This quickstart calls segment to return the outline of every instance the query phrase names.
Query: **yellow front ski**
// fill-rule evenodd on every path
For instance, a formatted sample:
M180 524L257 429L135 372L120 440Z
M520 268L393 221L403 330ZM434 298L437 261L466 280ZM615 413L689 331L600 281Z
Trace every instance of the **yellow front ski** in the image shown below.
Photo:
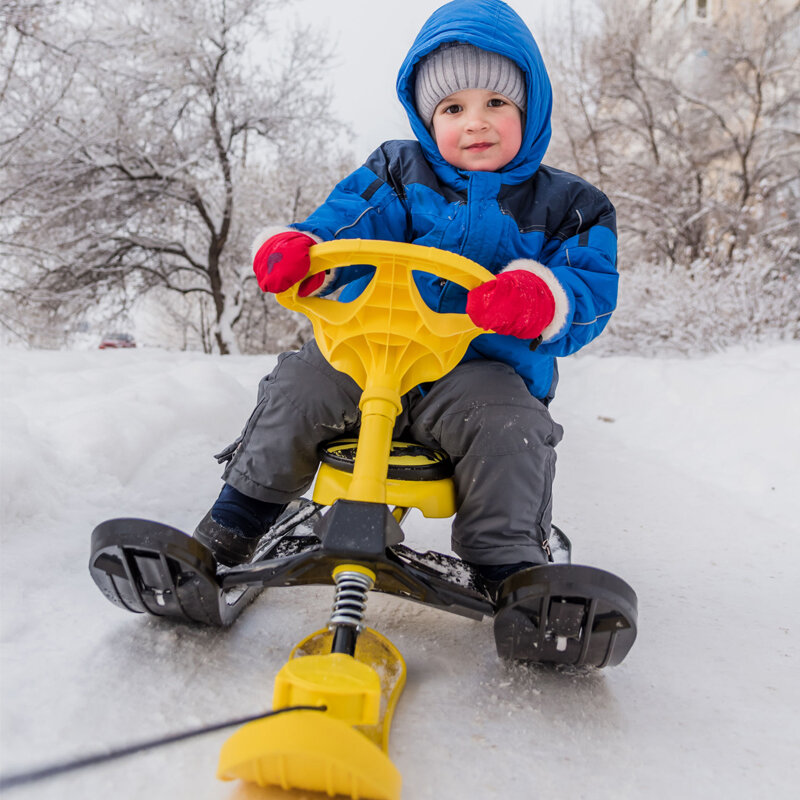
M401 654L387 639L371 629L365 629L358 637L354 656L330 652L332 636L326 629L306 638L295 647L288 662L275 679L274 709L295 705L325 705L326 712L308 710L294 711L246 724L227 740L220 754L218 777L224 780L240 779L257 785L322 792L331 797L341 795L357 800L400 800L401 776L387 755L391 719L405 682L406 668Z

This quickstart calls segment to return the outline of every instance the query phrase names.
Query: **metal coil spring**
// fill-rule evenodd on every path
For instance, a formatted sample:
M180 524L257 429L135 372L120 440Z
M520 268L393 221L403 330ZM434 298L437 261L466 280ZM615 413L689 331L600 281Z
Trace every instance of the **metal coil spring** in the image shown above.
M361 628L365 612L368 592L374 585L372 578L365 574L355 571L340 571L335 575L336 591L335 598L331 616L329 620L329 627L340 625L347 625Z

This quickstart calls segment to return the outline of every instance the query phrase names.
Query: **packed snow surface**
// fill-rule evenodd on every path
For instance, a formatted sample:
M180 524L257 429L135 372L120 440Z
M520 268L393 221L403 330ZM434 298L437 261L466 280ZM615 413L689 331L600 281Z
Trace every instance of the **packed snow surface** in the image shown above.
M407 800L479 798L790 798L800 784L800 664L798 657L800 606L800 489L800 345L782 344L688 359L580 356L561 361L562 380L552 413L567 429L560 448L554 519L572 538L574 561L613 570L639 593L639 638L623 665L603 671L530 667L497 660L490 621L477 622L386 596L371 596L367 621L394 642L408 661L408 683L394 721L389 753L403 775ZM87 572L90 532L99 521L116 516L147 516L190 531L217 495L220 470L210 456L236 437L252 407L257 380L275 361L270 357L217 357L141 349L132 351L58 352L0 350L2 386L2 662L2 775L91 754L270 708L272 680L294 644L325 623L332 599L327 586L269 590L227 631L183 626L125 613L102 598ZM307 797L219 782L214 778L218 753L229 732L223 731L10 792L8 798L113 798L123 800ZM406 531L410 546L448 550L448 524L412 517Z

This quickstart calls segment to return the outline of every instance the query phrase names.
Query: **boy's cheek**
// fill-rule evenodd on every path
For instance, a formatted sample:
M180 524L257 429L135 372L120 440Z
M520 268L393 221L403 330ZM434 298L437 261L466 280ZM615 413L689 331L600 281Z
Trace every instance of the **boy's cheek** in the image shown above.
M446 129L441 129L435 133L434 138L440 153L444 157L454 154L458 149L458 142L459 138L457 133Z

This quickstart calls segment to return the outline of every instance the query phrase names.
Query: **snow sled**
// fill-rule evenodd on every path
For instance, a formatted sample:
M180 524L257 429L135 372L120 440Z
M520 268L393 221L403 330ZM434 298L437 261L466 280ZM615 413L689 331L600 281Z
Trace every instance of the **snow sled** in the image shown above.
M106 598L126 610L208 625L229 626L259 591L272 586L327 584L335 587L333 610L326 628L302 641L276 678L272 708L290 712L247 724L226 742L219 761L218 777L361 798L398 800L401 778L388 756L389 723L405 679L405 665L397 649L376 631L363 627L368 592L384 592L475 619L493 618L497 653L503 658L542 663L602 667L619 664L635 642L638 599L629 585L615 575L592 567L572 564L569 540L555 527L550 540L551 563L517 572L498 586L486 586L472 567L454 556L414 550L403 544L402 521L413 507L429 518L448 518L457 511L451 464L446 454L413 443L391 441L401 396L418 384L436 380L458 365L471 340L481 332L465 314L440 314L427 307L416 288L414 272L427 272L471 289L493 276L484 268L456 254L416 245L350 239L313 246L309 275L347 265L374 265L374 276L360 296L347 304L316 297L299 298L296 286L277 296L282 305L309 317L320 349L334 367L352 376L362 389L359 439L331 441L323 448L312 499L293 502L264 538L250 563L230 568L218 567L209 551L183 532L158 522L119 518L101 523L93 532L90 573Z

